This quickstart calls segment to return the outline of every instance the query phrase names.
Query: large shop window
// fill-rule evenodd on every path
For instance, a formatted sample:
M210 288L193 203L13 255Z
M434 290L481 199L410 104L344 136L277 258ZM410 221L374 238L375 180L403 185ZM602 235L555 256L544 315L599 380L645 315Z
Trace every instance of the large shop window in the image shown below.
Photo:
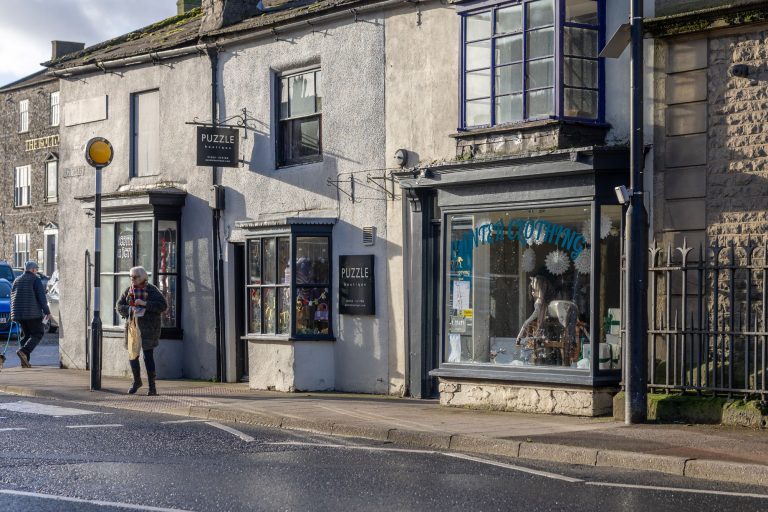
M115 311L115 305L122 292L130 285L129 269L136 266L143 266L150 275L150 282L156 285L165 297L169 307L162 316L162 327L167 330L181 327L178 311L179 297L179 253L178 248L179 242L178 221L154 219L111 223L102 224L101 281L101 302L102 320L107 327L121 325L125 322Z
M461 84L462 128L494 126L548 118L569 118L592 122L602 121L601 90L602 71L598 51L604 39L602 24L603 0L520 0L487 7L473 9L470 4L462 14L462 79Z
M331 232L314 234L293 232L284 236L269 236L249 239L247 243L247 331L250 336L275 335L296 338L327 339L332 338L331 297Z
M321 121L322 103L322 77L319 69L288 75L284 75L279 78L279 116L278 165L283 166L312 162L321 160L322 152L322 125Z
M590 370L593 335L598 335L600 343L618 343L618 313L620 293L620 208L603 208L599 224L599 239L592 234L592 206L577 206L449 214L447 218L449 241L446 287L445 362L450 363L506 365L512 367L544 366ZM596 329L591 325L593 285L599 287L601 325ZM603 269L594 281L592 276L595 247L599 248ZM599 347L601 369L611 369L611 352ZM607 357L607 365L602 364L603 356Z

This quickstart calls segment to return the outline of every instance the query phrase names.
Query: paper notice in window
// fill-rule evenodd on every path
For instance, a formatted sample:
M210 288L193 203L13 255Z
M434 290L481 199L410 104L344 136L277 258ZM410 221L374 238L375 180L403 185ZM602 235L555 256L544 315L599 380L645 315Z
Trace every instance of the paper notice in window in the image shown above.
M452 309L460 311L470 308L470 281L453 281Z

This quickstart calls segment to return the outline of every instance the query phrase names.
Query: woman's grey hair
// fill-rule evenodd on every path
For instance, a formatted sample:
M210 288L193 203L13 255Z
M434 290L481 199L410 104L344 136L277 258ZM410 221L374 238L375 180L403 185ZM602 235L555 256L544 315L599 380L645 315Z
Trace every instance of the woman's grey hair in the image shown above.
M130 273L129 275L133 276L137 276L140 278L140 282L147 282L149 277L147 272L144 267L140 266L138 266L130 269Z

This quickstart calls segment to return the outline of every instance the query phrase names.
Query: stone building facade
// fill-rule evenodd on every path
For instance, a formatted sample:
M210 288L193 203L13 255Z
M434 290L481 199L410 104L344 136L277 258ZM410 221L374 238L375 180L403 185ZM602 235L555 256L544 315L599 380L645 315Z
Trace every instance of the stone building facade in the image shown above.
M0 259L5 259L18 268L28 259L38 260L41 272L50 274L58 267L57 250L59 235L58 194L59 128L61 115L58 79L51 77L41 71L0 88L0 161L2 168L0 175ZM54 58L82 48L83 44L54 41L52 51Z
M721 2L700 0L684 2L657 2L657 18L648 22L647 28L655 39L656 86L654 90L655 154L655 210L653 232L659 240L679 246L685 237L689 246L723 244L729 241L744 246L748 240L763 245L768 231L768 137L763 131L768 117L768 72L764 66L768 53L768 11L762 2L752 1L735 2L723 7Z

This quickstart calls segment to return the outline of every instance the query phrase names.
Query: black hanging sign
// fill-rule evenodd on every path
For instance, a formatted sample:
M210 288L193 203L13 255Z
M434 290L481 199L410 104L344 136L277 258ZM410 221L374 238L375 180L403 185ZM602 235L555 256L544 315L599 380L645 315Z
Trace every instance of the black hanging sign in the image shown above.
M227 128L203 126L197 126L197 166L239 167L239 130L236 128Z
M353 315L375 315L375 292L374 269L374 255L355 255L345 256L341 255L340 260L339 285L339 313Z

